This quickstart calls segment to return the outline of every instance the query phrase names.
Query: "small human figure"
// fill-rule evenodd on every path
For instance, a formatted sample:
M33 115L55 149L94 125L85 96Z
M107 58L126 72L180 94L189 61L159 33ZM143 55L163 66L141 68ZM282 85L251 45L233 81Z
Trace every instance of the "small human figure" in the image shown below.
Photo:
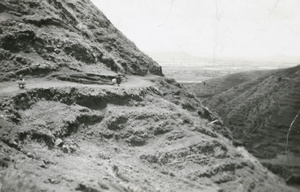
M112 84L115 85L117 83L116 78L113 78L112 80Z
M24 89L26 84L26 83L22 75L20 75L18 81L17 82L19 86L20 89Z
M120 73L119 73L116 78L116 82L118 85L119 87L122 80L122 77Z

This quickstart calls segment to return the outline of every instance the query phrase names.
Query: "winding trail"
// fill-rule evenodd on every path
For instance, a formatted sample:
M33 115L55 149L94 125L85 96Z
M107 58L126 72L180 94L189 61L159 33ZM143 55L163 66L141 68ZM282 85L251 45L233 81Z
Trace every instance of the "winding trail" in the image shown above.
M18 86L16 82L4 82L0 83L0 97L7 97L16 94L28 91L29 90L37 88L41 88L62 87L83 87L100 88L98 87L111 89L112 88L118 89L139 88L151 86L155 85L149 81L146 80L146 78L134 76L126 76L127 79L121 83L119 87L116 85L109 85L89 84L85 84L73 82L56 80L56 79L37 78L31 79L26 80L26 85L25 89L20 89Z

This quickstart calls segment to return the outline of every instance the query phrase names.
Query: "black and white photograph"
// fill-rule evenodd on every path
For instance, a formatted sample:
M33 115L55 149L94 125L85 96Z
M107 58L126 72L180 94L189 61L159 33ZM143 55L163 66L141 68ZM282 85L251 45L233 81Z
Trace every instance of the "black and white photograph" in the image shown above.
M0 192L300 192L300 0L0 0Z

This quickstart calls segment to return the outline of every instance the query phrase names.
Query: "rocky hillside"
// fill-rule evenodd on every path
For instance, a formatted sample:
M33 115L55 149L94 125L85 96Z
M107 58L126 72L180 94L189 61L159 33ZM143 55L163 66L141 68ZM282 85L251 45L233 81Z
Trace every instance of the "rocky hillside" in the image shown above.
M114 75L111 71L116 72L123 72L128 74L145 75L149 73L162 75L161 68L151 58L140 52L138 48L119 31L110 22L89 0L70 0L66 1L58 0L1 0L0 5L0 81L8 80L20 74L31 76L43 76L68 70L68 74L81 72L102 75Z
M2 191L58 191L81 191L85 192L114 191L235 191L297 191L286 186L283 182L265 168L243 148L235 148L229 140L220 135L216 131L225 128L221 125L214 125L208 124L213 118L210 112L205 109L195 97L173 80L155 77L135 79L130 78L119 87L96 85L86 85L82 84L40 79L26 90L11 89L9 83L2 84L1 102L0 119L0 178Z
M225 91L221 91L213 96L204 100L204 104L217 111L224 121L225 125L231 130L233 137L238 145L243 145L253 154L260 159L271 169L277 173L288 177L292 174L296 175L300 184L300 166L299 162L300 154L300 117L296 118L300 110L300 66L291 68L273 71L258 78L253 79L237 85ZM289 167L290 172L283 171ZM205 84L211 84L209 80ZM201 88L197 91L201 92Z
M0 129L0 191L45 192L65 192L72 191L93 192L108 191L112 192L165 191L237 191L298 191L285 185L283 180L270 172L242 147L235 147L231 141L219 134L226 132L226 128L214 113L210 112L195 96L174 80L162 77L161 68L149 58L142 53L128 40L87 0L5 0L0 2L1 36ZM114 77L116 72L123 72L127 74L120 86L112 85L110 79ZM20 74L26 75L26 88L20 90L12 78Z

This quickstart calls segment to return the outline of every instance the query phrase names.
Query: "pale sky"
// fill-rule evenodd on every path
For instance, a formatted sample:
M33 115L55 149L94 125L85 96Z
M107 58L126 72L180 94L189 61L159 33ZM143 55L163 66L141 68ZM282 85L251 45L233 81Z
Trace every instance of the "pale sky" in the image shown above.
M135 43L143 52L184 52L200 57L235 58L283 60L291 60L300 63L300 0L91 0L122 33Z

